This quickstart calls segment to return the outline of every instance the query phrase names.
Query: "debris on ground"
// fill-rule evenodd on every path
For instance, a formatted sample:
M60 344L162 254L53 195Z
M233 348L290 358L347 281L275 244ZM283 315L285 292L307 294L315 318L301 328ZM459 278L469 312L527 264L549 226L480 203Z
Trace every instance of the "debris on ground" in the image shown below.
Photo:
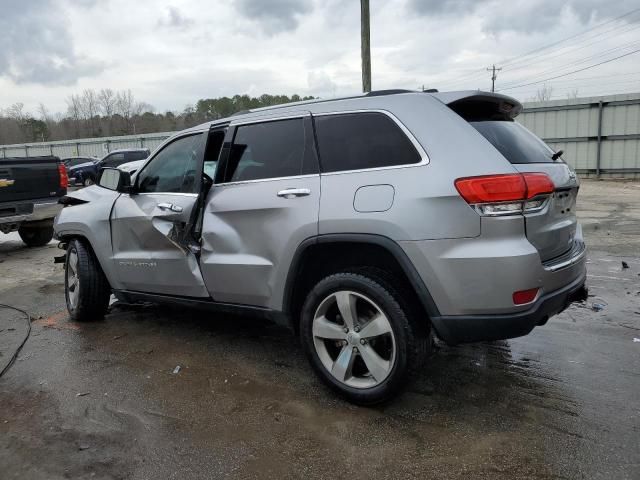
M638 338L634 337L633 340L634 343L640 343L640 338Z
M178 374L180 371L181 370L181 366L179 365L177 365L174 369L172 373L174 374Z
M88 445L79 445L77 449L81 451L86 450L90 448Z
M592 310L598 312L604 309L606 305L601 303L593 303L591 307Z
M622 263L622 269L628 269L629 267L628 263L624 261L620 262Z
M81 393L77 393L76 396L79 397L85 396L90 394L90 392L79 392Z

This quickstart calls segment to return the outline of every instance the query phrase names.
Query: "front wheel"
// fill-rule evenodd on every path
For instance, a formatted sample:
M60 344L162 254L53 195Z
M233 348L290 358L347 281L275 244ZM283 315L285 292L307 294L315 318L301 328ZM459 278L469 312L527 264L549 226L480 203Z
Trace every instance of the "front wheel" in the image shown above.
M305 351L316 373L327 385L350 401L358 404L369 405L385 401L400 392L407 382L410 370L419 365L430 342L428 336L420 333L422 329L413 328L410 310L403 299L389 284L378 278L354 273L338 273L323 279L309 293L302 309L300 334Z
M107 311L111 290L108 282L94 254L84 242L75 238L68 243L65 265L65 295L67 307L71 320L78 321L89 321L101 319Z

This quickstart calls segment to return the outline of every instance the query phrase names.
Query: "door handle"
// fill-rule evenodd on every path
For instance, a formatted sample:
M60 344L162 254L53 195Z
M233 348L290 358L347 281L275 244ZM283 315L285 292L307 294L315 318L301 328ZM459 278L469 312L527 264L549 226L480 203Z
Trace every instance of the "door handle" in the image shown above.
M288 198L288 199L310 195L311 190L307 188L287 188L276 193L278 197Z
M181 206L172 204L173 203L161 203L157 204L157 207L163 210L170 210L170 211L178 213L183 211L183 209Z

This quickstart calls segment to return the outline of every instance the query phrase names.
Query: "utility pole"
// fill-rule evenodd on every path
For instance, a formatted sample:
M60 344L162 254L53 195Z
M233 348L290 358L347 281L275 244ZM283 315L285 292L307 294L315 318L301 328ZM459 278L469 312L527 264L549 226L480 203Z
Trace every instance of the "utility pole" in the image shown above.
M370 42L370 23L369 0L361 0L361 46L362 68L362 84L363 92L366 93L371 91L371 65Z
M491 92L495 92L495 81L497 78L497 72L503 69L501 68L496 68L495 64L485 70L492 72L492 76L491 77L492 83Z

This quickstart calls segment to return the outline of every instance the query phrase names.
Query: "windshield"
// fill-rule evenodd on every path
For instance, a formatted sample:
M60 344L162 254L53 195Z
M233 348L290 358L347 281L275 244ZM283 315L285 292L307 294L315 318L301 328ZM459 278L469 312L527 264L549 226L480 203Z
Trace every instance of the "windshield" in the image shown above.
M480 133L512 164L541 163L549 163L553 162L552 156L554 151L540 139L520 124L512 121L476 121L478 122L468 122Z

